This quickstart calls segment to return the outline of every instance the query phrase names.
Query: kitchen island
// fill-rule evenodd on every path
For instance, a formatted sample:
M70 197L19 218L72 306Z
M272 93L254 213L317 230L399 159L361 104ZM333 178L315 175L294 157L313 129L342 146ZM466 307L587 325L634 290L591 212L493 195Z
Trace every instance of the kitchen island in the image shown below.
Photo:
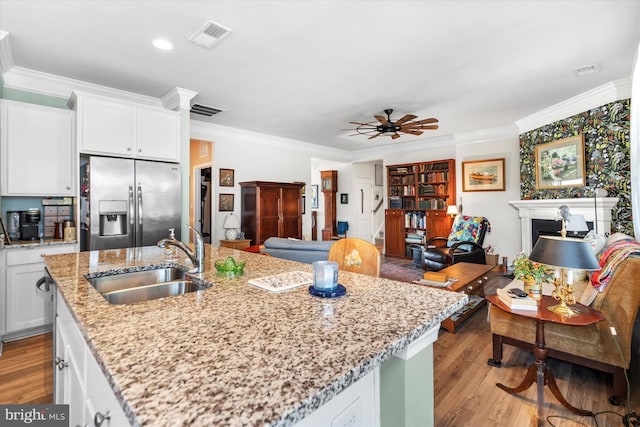
M248 280L295 270L312 271L311 266L268 256L206 245L205 270L193 279L209 288L181 296L158 299L135 304L111 305L85 279L85 275L98 276L171 265L161 248L149 247L85 252L44 257L47 267L57 285L59 304L65 304L97 364L131 424L155 426L182 425L225 425L288 426L298 423L388 361L437 331L440 323L467 302L467 295L346 272L339 272L339 282L348 289L344 297L325 299L311 296L305 286L281 293L271 293L248 284ZM237 280L217 277L214 262L227 256L246 261L245 275ZM384 411L386 396L383 389L380 400ZM404 379L386 388L403 387ZM433 395L418 397L424 402L432 401ZM179 264L190 267L190 262L180 258ZM382 388L390 374L382 374Z

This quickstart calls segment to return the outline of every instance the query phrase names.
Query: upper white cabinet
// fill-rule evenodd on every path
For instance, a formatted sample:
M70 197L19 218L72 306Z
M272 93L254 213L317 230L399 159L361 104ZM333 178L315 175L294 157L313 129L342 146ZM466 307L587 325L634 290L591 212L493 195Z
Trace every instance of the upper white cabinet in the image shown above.
M74 92L71 102L77 112L77 134L79 151L83 153L179 162L180 148L180 116L178 112L145 106L97 95Z
M75 191L74 134L74 112L67 110L5 100L1 101L1 166L0 184L2 196L73 196Z

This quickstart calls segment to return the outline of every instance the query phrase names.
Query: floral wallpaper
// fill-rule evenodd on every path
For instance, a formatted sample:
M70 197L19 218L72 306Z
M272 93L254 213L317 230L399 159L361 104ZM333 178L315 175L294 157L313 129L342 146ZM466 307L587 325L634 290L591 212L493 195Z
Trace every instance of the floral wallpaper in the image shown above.
M595 189L602 188L608 192L608 197L616 197L620 199L612 217L612 232L621 232L633 236L633 227L631 213L630 141L630 98L613 102L541 127L520 135L520 191L521 199L543 199L593 197ZM535 178L535 146L573 136L584 133L585 147L585 186L547 189L537 189Z

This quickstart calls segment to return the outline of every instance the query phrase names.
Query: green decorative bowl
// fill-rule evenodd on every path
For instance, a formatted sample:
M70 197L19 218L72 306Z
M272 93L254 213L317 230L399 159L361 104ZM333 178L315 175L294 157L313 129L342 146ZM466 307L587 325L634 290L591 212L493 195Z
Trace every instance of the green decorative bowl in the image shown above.
M247 261L237 261L232 257L230 256L225 259L220 259L215 262L215 267L217 271L217 275L229 278L233 278L241 276L244 274L244 267Z

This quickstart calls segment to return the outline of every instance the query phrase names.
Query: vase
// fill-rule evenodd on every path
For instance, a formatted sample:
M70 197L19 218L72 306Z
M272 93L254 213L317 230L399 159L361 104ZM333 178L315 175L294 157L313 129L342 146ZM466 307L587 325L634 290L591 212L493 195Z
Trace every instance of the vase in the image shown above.
M532 298L536 300L540 300L542 296L542 284L538 282L534 281L529 281L524 283L524 291Z

